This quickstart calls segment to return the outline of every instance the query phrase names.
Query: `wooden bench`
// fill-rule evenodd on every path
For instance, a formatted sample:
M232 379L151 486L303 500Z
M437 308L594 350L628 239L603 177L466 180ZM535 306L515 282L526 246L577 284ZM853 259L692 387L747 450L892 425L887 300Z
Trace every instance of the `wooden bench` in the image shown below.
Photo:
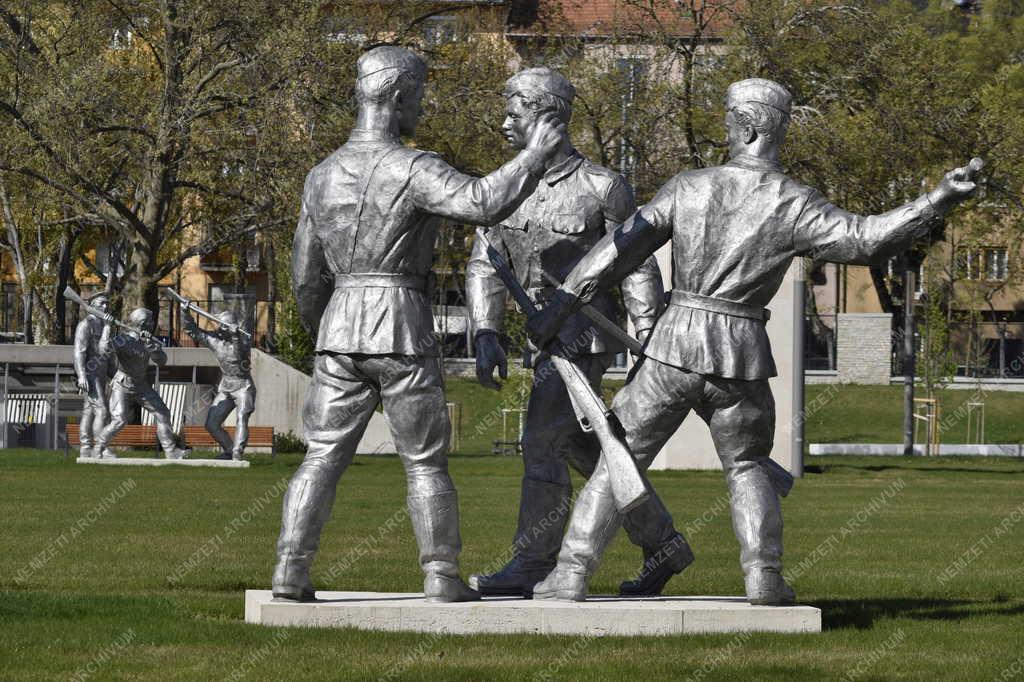
M219 449L219 445L203 426L185 425L182 434L188 447L206 449ZM277 456L274 444L274 428L263 426L250 426L247 446L258 447L270 447L272 456ZM225 430L233 440L235 432L235 427L225 426Z
M159 451L159 443L157 439L156 426L151 426L132 424L128 424L123 427L110 444L115 447L152 447L155 451ZM66 441L68 447L80 447L80 437L79 424L67 423L66 428Z

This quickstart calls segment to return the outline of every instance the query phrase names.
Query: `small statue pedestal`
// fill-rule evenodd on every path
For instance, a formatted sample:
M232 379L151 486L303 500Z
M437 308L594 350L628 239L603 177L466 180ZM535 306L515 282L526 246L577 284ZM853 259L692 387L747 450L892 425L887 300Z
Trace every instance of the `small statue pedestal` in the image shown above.
M248 468L251 464L245 460L190 459L171 459L147 457L90 458L77 457L76 464L93 464L131 466L156 466L177 465L197 467L242 468Z
M648 598L591 597L585 602L536 601L504 597L487 598L481 601L445 604L429 602L420 593L318 592L318 601L307 603L274 601L269 590L247 590L245 594L245 619L247 623L273 626L344 627L383 631L408 631L453 634L542 634L590 636L654 636L686 634L747 632L816 633L821 632L821 610L807 606L775 607L749 605L742 597L690 597L672 596Z

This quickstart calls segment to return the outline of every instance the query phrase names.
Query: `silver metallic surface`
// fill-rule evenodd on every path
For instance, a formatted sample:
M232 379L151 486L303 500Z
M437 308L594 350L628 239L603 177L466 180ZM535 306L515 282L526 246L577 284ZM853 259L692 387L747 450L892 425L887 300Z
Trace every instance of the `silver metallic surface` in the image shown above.
M273 591L277 598L304 600L314 596L309 571L334 500L335 490L377 405L382 403L407 477L407 499L425 576L424 591L429 598L452 602L480 597L458 578L459 531L457 498L446 466L450 429L427 289L437 227L442 218L473 224L491 224L508 216L535 187L545 162L562 141L563 129L551 120L539 126L523 153L483 179L461 174L437 156L402 145L400 135L413 135L420 115L426 66L415 54L397 47L378 47L359 58L356 92L360 112L348 142L313 169L307 177L293 251L292 269L295 292L304 326L317 338L314 372L303 413L308 452L290 483L284 502Z
M645 469L691 409L708 424L724 469L749 602L757 604L789 604L796 597L782 579L782 516L776 486L786 487L769 469L775 422L774 402L767 379L776 373L764 325L763 309L777 291L793 258L802 255L845 263L866 263L902 251L932 228L934 220L972 192L974 166L952 170L932 193L882 215L861 217L830 204L822 194L783 175L777 159L788 121L789 95L780 85L759 78L732 85L727 98L726 126L732 160L724 166L683 172L670 181L632 219L592 248L565 281L557 300L587 300L671 239L673 254L673 302L652 331L644 358L612 406L624 429L627 445ZM617 522L607 471L597 470L578 497L555 570L535 590L535 598L584 599L587 579L593 573ZM531 333L543 344L578 303L548 308L530 321Z
M73 349L74 365L78 388L85 395L79 425L81 457L101 456L103 451L94 449L95 439L103 429L109 420L107 389L115 364L101 349L101 345L108 342L111 328L98 314L90 313L76 326ZM106 313L110 305L105 295L93 296L90 302L99 311Z
M256 389L251 376L251 340L240 333L241 328L233 313L226 311L215 317L219 325L214 331L204 331L189 312L196 307L189 301L181 301L183 328L196 343L211 350L216 358L222 372L216 395L207 412L205 427L222 449L222 453L237 461L242 459L248 438L248 421L255 408ZM223 424L233 409L236 413L236 427L234 439L223 428Z
M634 192L622 176L588 161L567 142L548 166L538 189L517 211L485 234L479 229L467 270L467 301L476 335L477 372L483 385L497 387L491 376L496 365L504 371L505 357L495 337L503 321L507 290L527 313L535 301L546 301L553 287L549 278L564 277L594 244L635 210ZM494 574L473 576L470 582L487 594L525 594L554 566L571 496L569 465L587 477L594 471L600 451L578 424L562 372L571 370L599 394L601 377L611 363L612 354L626 347L620 339L597 329L585 314L578 314L566 325L559 337L568 359L561 362L544 353L538 360L523 433L524 476L512 560ZM507 116L503 129L512 147L519 149L540 111L551 108L569 120L573 88L560 74L544 68L533 68L513 76L506 85ZM660 271L652 256L622 282L622 295L635 327L645 335L659 314L663 296ZM629 517L630 538L653 555L675 534L670 516L659 501L639 507ZM617 320L623 318L611 292L600 292L591 304L598 313ZM552 362L566 363L558 372Z
M154 327L154 320L151 310L140 308L132 312L129 319L129 327L137 329L148 336L140 336L138 332L131 331L111 337L105 334L100 346L100 351L117 359L118 369L111 383L110 410L111 421L97 437L95 448L97 452L103 452L129 419L133 402L137 402L152 413L156 423L157 437L167 458L180 459L186 455L175 442L169 409L147 378L147 369L151 361L160 367L166 363L167 357L160 344L149 335Z

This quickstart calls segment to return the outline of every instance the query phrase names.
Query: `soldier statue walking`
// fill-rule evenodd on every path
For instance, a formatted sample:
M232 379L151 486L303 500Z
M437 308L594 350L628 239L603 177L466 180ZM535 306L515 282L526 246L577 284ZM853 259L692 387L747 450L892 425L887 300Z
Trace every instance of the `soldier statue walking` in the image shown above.
M859 264L891 257L928 233L937 220L973 191L972 167L949 171L936 189L910 203L880 215L861 217L831 204L822 194L787 177L779 164L779 152L789 124L791 96L781 85L765 79L750 79L731 84L726 97L726 124L730 161L723 166L682 172L667 183L646 206L590 250L552 297L552 304L529 322L537 344L545 344L581 303L622 278L667 241L672 243L673 287L669 306L649 336L646 355L612 405L639 466L645 469L692 409L708 424L729 486L734 531L739 542L747 596L751 604L775 605L793 603L796 594L782 577L782 517L779 499L769 474L769 455L774 438L775 410L768 379L777 374L765 328L767 305L779 288L793 257L812 254L818 259ZM602 467L591 477L577 499L555 569L534 590L534 598L585 599L588 581L619 524L606 470Z
M524 469L513 559L495 574L470 576L470 585L486 595L531 594L534 584L543 579L554 566L571 503L570 465L587 478L593 473L599 452L579 425L564 384L547 353L540 353L534 363L534 381L528 404L522 442ZM523 287L538 304L546 303L555 288L545 276L556 278L556 285L601 237L632 215L636 208L632 189L622 176L585 159L567 139L549 161L537 190L510 216L488 232L488 241L505 257ZM669 578L692 562L691 552L657 496L625 516L624 522L631 540L642 548L646 561L639 580L622 584L622 594L659 594ZM498 388L492 373L497 366L503 378L507 372L506 356L496 338L505 313L506 290L489 259L483 241L477 240L468 264L466 290L473 327L479 380L483 385ZM576 90L561 74L546 68L530 68L508 79L505 89L507 115L502 130L513 149L523 149L542 115L551 112L568 125ZM601 379L617 352L625 350L622 343L595 329L586 317L576 313L558 332L572 359L599 394ZM653 255L622 281L622 298L640 341L646 337L664 306L661 275ZM612 291L601 291L590 304L610 318L622 317Z
M355 92L358 105L357 121L347 142L312 170L306 179L292 259L293 283L302 321L316 341L315 371L302 414L308 449L285 494L273 589L276 599L310 600L316 597L309 573L324 524L330 516L338 482L350 462L376 406L382 402L406 473L408 509L418 545L426 597L439 601L460 601L480 598L459 577L458 556L461 549L456 490L447 471L447 451L450 432L427 285L440 218L471 224L492 224L508 216L535 188L547 161L565 133L554 120L537 126L524 152L483 179L461 174L436 155L404 146L399 136L414 134L420 115L427 65L409 50L387 46L366 51L358 60Z

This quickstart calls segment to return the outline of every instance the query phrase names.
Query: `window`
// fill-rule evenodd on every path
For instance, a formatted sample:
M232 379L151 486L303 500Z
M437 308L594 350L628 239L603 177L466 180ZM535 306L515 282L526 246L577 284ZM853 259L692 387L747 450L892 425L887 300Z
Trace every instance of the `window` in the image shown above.
M255 307L255 287L251 285L245 286L241 293L234 284L211 284L208 289L209 297L209 312L216 315L229 310L234 312L246 320L251 328Z
M423 35L425 46L430 47L436 47L445 43L454 42L456 35L456 22L453 16L444 15L433 17L423 23Z
M956 261L958 275L964 279L974 281L1003 281L1007 278L1008 270L1008 250L1004 247L971 247L958 250Z

